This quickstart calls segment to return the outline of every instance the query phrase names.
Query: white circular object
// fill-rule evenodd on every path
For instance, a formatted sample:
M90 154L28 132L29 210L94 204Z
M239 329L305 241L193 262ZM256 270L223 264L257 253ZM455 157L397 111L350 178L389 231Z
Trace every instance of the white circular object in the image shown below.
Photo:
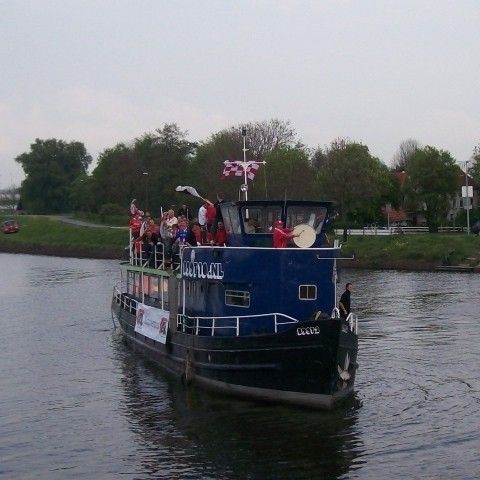
M293 238L294 243L300 248L308 248L312 246L315 242L316 238L316 234L314 228L307 224L300 224L295 226L293 230L293 235L300 235Z

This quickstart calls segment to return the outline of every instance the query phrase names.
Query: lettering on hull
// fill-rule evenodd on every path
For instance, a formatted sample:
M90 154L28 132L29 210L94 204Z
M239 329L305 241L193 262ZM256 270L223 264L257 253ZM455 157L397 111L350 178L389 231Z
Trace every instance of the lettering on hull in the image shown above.
M301 327L297 328L296 333L297 331L297 336L310 335L319 335L320 333L320 328L317 326L311 326L309 327Z
M223 267L222 263L212 263L202 262L188 261L184 261L182 267L182 276L188 278L215 279L220 280L224 278L224 274Z

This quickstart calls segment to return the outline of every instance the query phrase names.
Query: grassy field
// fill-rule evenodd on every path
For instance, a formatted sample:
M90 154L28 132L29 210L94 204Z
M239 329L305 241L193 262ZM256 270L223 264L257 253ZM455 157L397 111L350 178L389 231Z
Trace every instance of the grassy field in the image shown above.
M418 234L414 235L368 236L349 236L343 250L344 256L355 255L355 262L345 262L345 266L354 266L369 268L431 269L443 264L477 266L480 262L480 237L475 235L457 234ZM0 250L17 252L54 254L70 256L109 258L120 258L128 241L128 233L125 229L95 228L71 225L49 217L24 215L15 217L20 225L20 232L16 234L0 234ZM0 215L0 222L8 218Z
M480 262L480 237L475 235L457 234L426 234L379 236L349 236L347 241L344 245L345 254L354 254L361 266L370 266L374 268L379 268L391 266L409 268L433 267L444 264L477 266Z
M4 251L15 251L29 253L46 253L53 254L56 250L59 255L71 255L99 257L103 256L107 258L120 256L128 242L128 231L123 229L101 228L92 228L67 224L62 222L58 219L31 215L11 216L0 216L1 223L8 218L15 218L20 226L20 231L15 234L0 234L0 249Z

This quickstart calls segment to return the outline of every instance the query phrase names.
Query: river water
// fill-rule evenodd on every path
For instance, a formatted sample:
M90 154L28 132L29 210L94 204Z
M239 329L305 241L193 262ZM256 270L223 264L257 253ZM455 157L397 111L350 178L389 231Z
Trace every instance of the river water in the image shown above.
M185 389L179 381L166 376L138 354L131 353L113 330L109 307L112 286L118 275L115 261L69 259L52 257L0 254L1 341L0 358L0 478L13 479L354 479L414 478L474 479L480 477L480 274L346 271L341 280L354 282L353 304L360 317L359 362L355 397L334 412L322 412L222 398L193 389Z

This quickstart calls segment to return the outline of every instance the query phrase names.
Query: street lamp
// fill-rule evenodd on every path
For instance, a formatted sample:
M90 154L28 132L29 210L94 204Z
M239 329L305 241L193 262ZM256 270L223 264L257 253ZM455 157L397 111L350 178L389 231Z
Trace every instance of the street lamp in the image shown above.
M473 187L469 187L468 182L468 165L469 161L467 160L465 163L465 187L462 187L462 196L464 201L466 205L467 227L467 235L471 234L470 233L470 221L469 217L470 201L470 193L472 190L472 197L473 195Z
M145 171L143 174L145 177L145 211L149 210L148 209L148 177L149 173Z

